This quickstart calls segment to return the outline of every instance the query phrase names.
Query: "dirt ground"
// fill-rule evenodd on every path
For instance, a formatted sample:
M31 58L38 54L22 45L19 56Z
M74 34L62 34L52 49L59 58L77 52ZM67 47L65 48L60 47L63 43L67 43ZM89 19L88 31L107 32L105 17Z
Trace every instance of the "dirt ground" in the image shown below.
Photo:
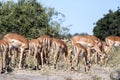
M10 73L0 74L0 80L111 80L110 77L110 73L115 70L117 69L116 67L116 69L108 67L109 66L102 66L102 67L98 65L94 65L96 64L92 65L90 71L87 73L86 74L83 68L85 67L81 66L79 71L72 71L68 69L64 70L66 69L62 70L62 68L60 69L56 69L58 70L53 69L46 67L48 68L44 68L40 70L37 70L37 71L25 69L26 70L19 70L15 69L14 71ZM119 65L118 68L120 67Z

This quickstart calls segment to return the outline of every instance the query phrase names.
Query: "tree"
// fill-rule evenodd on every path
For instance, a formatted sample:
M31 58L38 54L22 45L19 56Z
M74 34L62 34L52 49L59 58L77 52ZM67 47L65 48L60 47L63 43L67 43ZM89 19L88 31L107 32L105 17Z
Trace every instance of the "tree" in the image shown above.
M97 22L93 30L94 35L103 40L107 37L107 36L112 35L120 36L120 10L118 6L118 9L115 11L109 10L109 13L105 15L104 16L104 17L97 21Z
M48 8L44 7L39 3L35 0L18 0L18 1L16 4L14 1L0 2L1 3L0 6L0 33L1 31L0 37L4 36L3 35L8 33L9 32L13 32L23 35L28 38L36 38L42 35L47 35L54 36L52 35L57 36L58 36L60 32L61 27L61 23L63 22L62 19L64 20L64 15L61 13L54 10L56 9L52 8ZM61 14L62 16L59 19L59 17ZM61 21L59 21L60 19Z
M85 36L83 35L88 35L90 34L84 32L82 33L76 33L72 36L80 35Z

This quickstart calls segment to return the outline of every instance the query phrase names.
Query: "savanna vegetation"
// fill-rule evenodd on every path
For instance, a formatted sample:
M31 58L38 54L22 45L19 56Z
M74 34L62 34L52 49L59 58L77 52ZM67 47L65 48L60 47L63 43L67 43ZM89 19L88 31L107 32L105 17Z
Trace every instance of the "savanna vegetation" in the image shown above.
M2 36L9 32L19 33L19 34L23 35L28 38L36 38L42 35L49 35L53 37L58 37L66 35L68 32L69 34L69 29L68 27L64 27L60 25L64 22L65 15L57 11L53 8L49 7L45 7L40 3L36 1L38 0L18 0L18 2L15 2L11 0L11 1L4 2L0 2L0 29L1 35L0 33L0 38L2 38Z
M6 34L10 32L12 32L20 34L24 36L29 39L34 38L36 38L42 35L50 35L51 37L62 38L66 37L70 37L72 36L69 32L69 26L62 26L62 22L63 23L65 19L65 15L57 11L53 8L49 7L45 7L40 3L36 1L38 0L18 0L18 2L10 1L4 2L0 2L0 38L1 38ZM111 35L115 35L119 36L120 34L120 8L119 8L115 11L109 10L109 13L104 15L104 17L98 20L95 24L95 26L93 30L93 35L94 35L102 40L104 40L107 36ZM119 68L120 66L120 61L119 63L120 56L120 52L119 48L118 48L110 52L109 60L107 64L107 67L105 66L102 67L100 66L98 71L109 71L112 67L112 70L111 71ZM91 72L87 74L95 78L92 80L102 80L105 78L101 78L101 75L97 74L96 75L97 71L94 71L95 68L98 69L96 66L93 66ZM63 64L65 64L61 57L60 58L58 61L58 70L65 70L70 67ZM45 71L43 68L43 74L50 74L51 70L49 68ZM89 35L86 33L77 33L73 35ZM66 78L66 80L73 80L70 78ZM32 58L30 58L30 61L32 65ZM101 74L105 74L106 76L106 72ZM108 66L110 69L107 69ZM82 64L80 67L83 66ZM73 72L71 73L76 73L74 72ZM108 76L110 74L109 72ZM78 75L79 74L75 75L78 76ZM51 61L53 60L52 58ZM54 73L56 72L55 70ZM80 75L79 71L78 72ZM42 73L41 71L40 73ZM64 74L66 74L65 72ZM104 70L103 69L104 67ZM59 75L59 72L58 73Z
M93 35L94 35L101 39L102 40L104 40L107 36L112 35L120 36L120 8L118 7L119 8L115 11L109 10L110 11L106 14L105 14L103 18L101 18L97 21L93 30Z

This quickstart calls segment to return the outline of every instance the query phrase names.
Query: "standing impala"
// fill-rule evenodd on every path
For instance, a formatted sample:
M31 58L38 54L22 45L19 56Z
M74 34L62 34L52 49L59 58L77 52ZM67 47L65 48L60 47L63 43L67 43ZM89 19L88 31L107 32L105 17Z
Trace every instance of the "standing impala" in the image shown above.
M5 40L0 40L0 52L2 60L1 61L2 68L1 69L1 73L4 73L7 69L9 65L9 59L8 61L9 57L8 58L9 54L8 56L9 46Z
M36 38L40 41L38 42L43 44L43 49L45 56L46 60L45 58L45 62L49 63L48 57L49 58L48 54L50 53L52 40L51 41L51 37L47 35L42 35L44 36L40 36L39 38Z
M54 56L54 67L56 70L56 65L60 54L62 54L64 58L65 61L68 62L68 52L67 45L62 41L58 39L54 38L52 40L52 47L55 53Z
M91 51L92 49L96 51L99 56L103 56L101 55L103 54L100 48L101 44L100 40L98 39L94 36L90 35L85 36L81 36L77 35L79 36L74 36L71 38L71 42L73 46L75 43L79 43L83 45L83 46L87 48L88 53L88 57L89 61L91 61L91 57L92 55Z
M107 48L106 53L110 53L109 52L112 48L112 47L116 46L120 46L120 37L116 36L109 36L105 38L105 41L108 47L108 50Z
M73 67L75 59L77 63L77 67L78 66L79 62L80 59L78 58L82 57L84 62L85 68L85 72L89 70L90 67L89 62L87 56L87 52L86 48L82 45L78 43L75 43L73 46L72 56L73 54L74 56L72 60L71 67L72 69Z
M39 69L39 65L42 61L42 66L43 64L43 57L44 59L43 55L43 51L42 47L43 49L42 44L41 42L40 44L38 39L33 39L29 41L29 55L32 55L34 59L34 63L35 67L34 69Z
M20 58L19 65L19 69L21 69L22 65L22 61L24 53L25 50L29 48L29 41L24 37L18 34L14 33L9 33L7 34L2 38L9 44L10 55L11 54L12 56L12 51L14 48L18 48L20 51Z

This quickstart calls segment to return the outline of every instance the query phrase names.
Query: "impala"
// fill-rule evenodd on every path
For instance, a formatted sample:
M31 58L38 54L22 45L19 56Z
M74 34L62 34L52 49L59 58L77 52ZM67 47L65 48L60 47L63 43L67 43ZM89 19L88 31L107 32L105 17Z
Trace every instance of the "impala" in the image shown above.
M9 48L9 47L8 43L6 41L2 40L0 40L0 52L2 60L1 59L1 64L2 68L1 69L1 73L4 73L7 69L9 65L9 61L8 63L9 59L8 55L9 56L8 54Z
M111 47L117 46L115 47L120 46L120 37L116 36L109 36L105 38L105 41L108 47L108 50L107 48L106 53L110 53L108 52L113 48Z
M60 54L62 54L64 58L65 61L68 62L68 52L67 45L62 41L58 39L54 38L52 40L52 48L54 51L55 52L54 57L54 67L56 70L56 65Z
M79 43L83 45L83 46L87 48L88 53L88 57L89 61L91 61L92 55L91 50L95 50L97 52L98 56L102 56L103 57L104 56L100 48L101 46L101 42L97 37L90 35L86 35L88 36L74 36L71 38L71 42L73 46L75 43Z
M42 35L44 36L40 36L38 39L40 44L41 42L43 45L43 49L45 56L46 60L45 58L45 62L49 63L48 57L49 58L48 54L50 53L52 40L51 41L51 37L47 35Z
M73 67L74 62L76 59L77 63L77 67L79 63L79 58L82 57L83 57L83 59L85 67L85 72L89 70L90 67L89 62L87 58L87 52L86 48L82 45L78 43L75 43L73 46L72 56L73 54L74 56L72 60L71 67L72 69Z
M14 33L10 33L6 34L3 38L8 44L9 46L10 54L13 55L12 51L15 47L16 48L20 51L20 57L19 66L18 66L20 70L21 68L23 65L22 66L22 61L25 50L27 50L29 47L29 41L24 37L18 34Z
M34 69L39 69L39 64L43 65L43 60L44 62L43 58L44 60L43 53L43 48L42 50L43 47L41 42L40 44L38 39L33 39L29 41L29 55L32 55L34 59L34 63L35 67Z

